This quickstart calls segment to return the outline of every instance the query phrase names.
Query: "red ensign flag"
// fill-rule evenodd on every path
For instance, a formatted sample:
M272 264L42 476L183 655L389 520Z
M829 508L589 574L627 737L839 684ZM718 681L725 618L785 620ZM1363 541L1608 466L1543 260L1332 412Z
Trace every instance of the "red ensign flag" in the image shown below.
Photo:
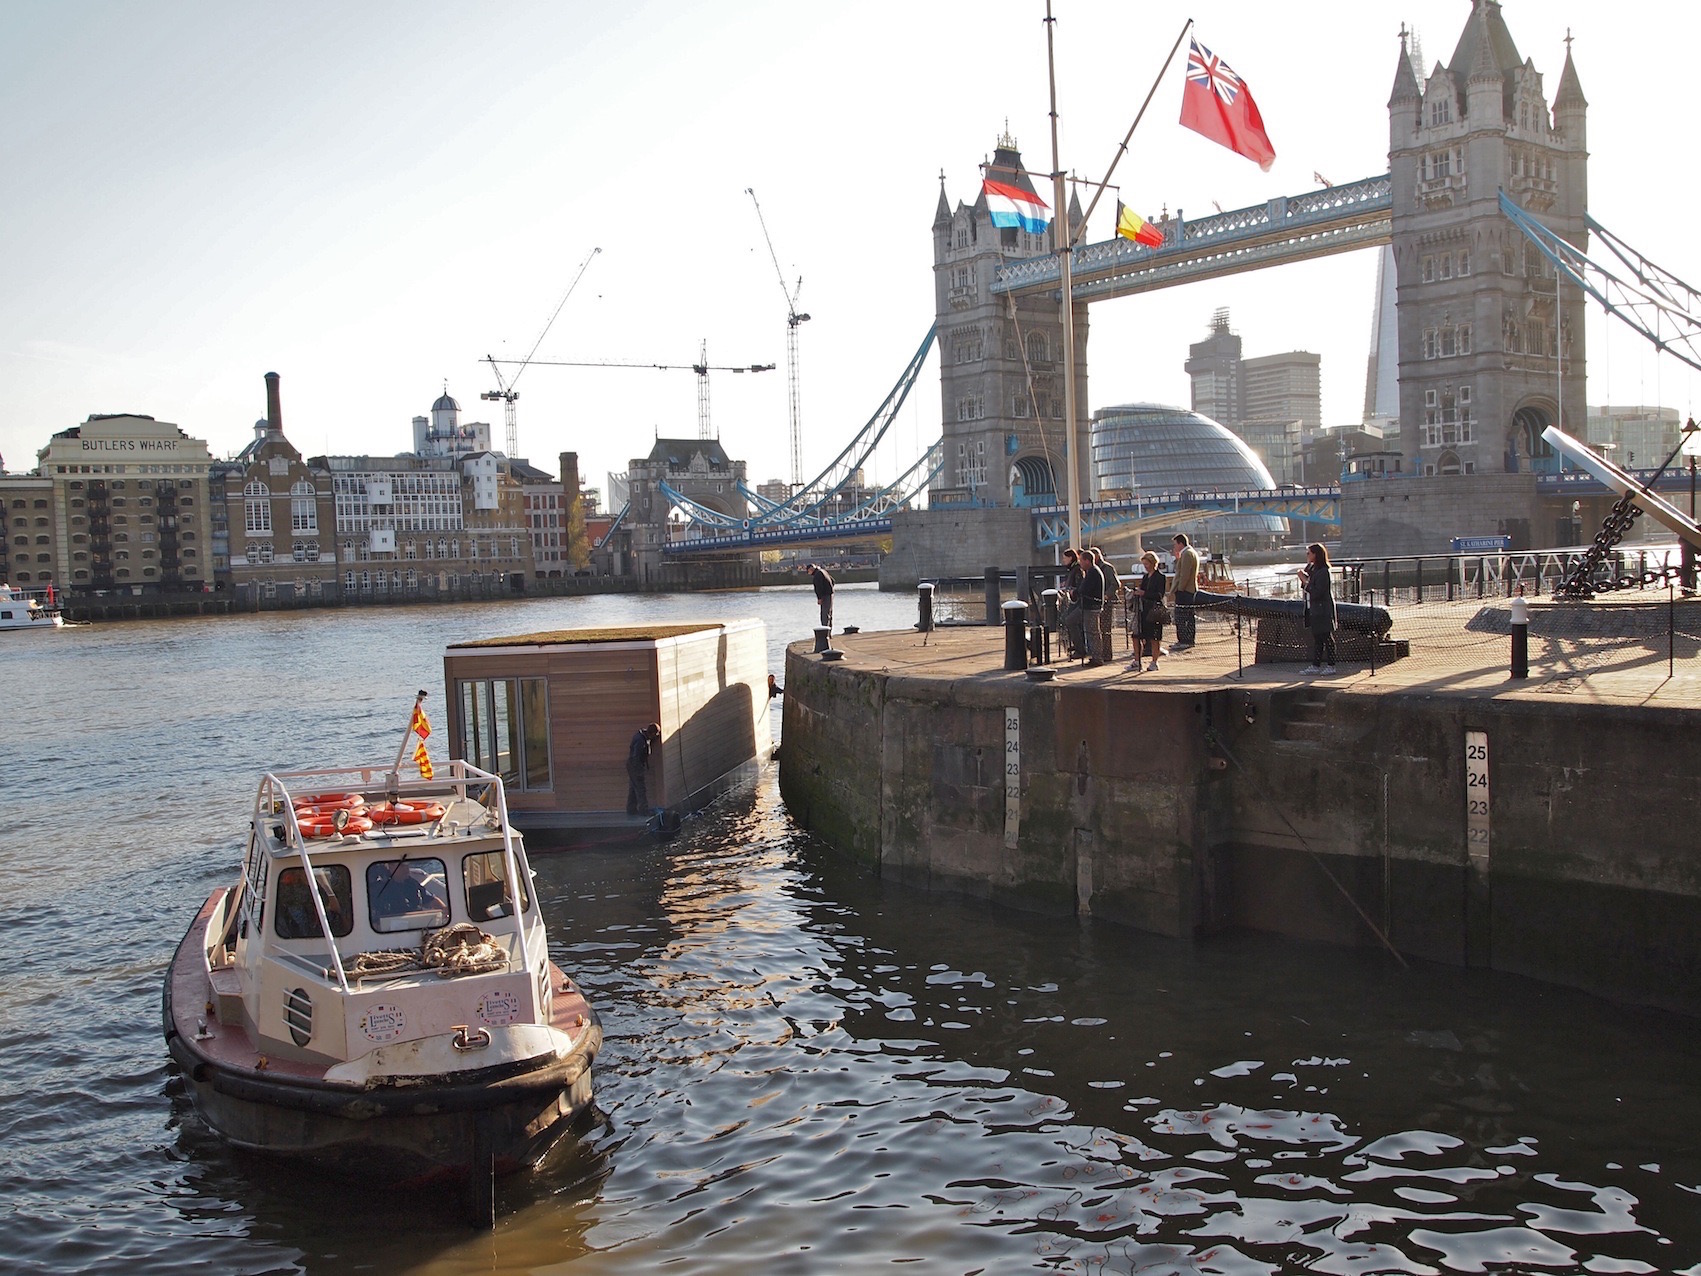
M1192 39L1180 119L1181 124L1258 163L1262 170L1269 170L1275 158L1275 152L1267 134L1259 111L1245 83L1220 58Z

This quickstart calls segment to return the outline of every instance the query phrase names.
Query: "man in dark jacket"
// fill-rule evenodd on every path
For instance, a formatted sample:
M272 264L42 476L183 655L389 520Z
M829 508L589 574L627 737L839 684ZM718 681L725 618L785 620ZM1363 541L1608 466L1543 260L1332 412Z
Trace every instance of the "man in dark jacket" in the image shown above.
M1089 666L1101 666L1107 662L1100 626L1100 614L1104 605L1105 580L1093 549L1082 549L1080 556L1084 572L1081 590L1081 605L1083 613L1083 626Z
M649 814L650 805L647 793L647 774L650 766L652 749L661 739L661 731L658 724L652 723L637 730L630 742L626 767L629 780L629 789L626 808L628 814Z
M832 577L816 563L808 563L808 569L820 611L820 624L830 630L833 623L833 599L834 583Z

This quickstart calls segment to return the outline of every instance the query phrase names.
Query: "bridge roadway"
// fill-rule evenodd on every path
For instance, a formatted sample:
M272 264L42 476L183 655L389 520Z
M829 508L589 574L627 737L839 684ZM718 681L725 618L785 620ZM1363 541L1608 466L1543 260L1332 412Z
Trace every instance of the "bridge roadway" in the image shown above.
M1142 495L1131 499L1083 503L1081 510L1081 536L1087 541L1116 530L1135 531L1238 514L1274 516L1335 528L1340 527L1340 485L1221 491L1179 491ZM663 552L670 556L713 556L785 546L877 540L893 533L890 513L838 522L830 518L797 527L762 527L754 519L743 527L721 528L692 525L667 543ZM1536 475L1537 492L1550 496L1593 497L1609 490L1593 476L1580 472ZM1069 544L1067 507L1059 505L1032 507L1036 549ZM1687 470L1669 469L1655 485L1656 490L1680 496L1690 485ZM1653 469L1633 472L1645 484L1655 479ZM1349 484L1382 480L1356 477L1345 480Z
M1072 295L1077 302L1119 297L1265 267L1302 261L1390 242L1393 203L1391 175L1383 175L1270 200L1263 204L1189 220L1179 214L1158 225L1166 237L1162 247L1146 247L1118 237L1076 248L1071 256ZM1009 263L999 269L990 290L995 294L1025 294L1060 288L1061 266L1056 253Z

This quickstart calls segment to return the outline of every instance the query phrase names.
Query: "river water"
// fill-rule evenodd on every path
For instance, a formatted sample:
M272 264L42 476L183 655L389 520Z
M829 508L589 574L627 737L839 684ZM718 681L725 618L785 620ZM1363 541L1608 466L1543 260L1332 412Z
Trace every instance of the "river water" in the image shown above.
M496 1231L470 1235L440 1199L325 1180L223 1148L193 1117L159 1034L159 981L172 949L207 890L234 877L244 817L262 769L391 757L417 686L440 704L442 646L458 639L573 625L757 614L768 622L776 672L787 641L809 636L815 612L807 589L654 598L548 599L476 607L373 609L106 625L6 638L0 905L8 969L0 988L0 1194L5 1272L191 1272L863 1272L905 1264L930 1272L1701 1272L1701 1025L1507 977L1421 965L1402 972L1375 951L1344 952L1246 935L1186 946L1099 924L1034 917L888 886L788 824L771 768L756 789L724 800L670 844L537 858L555 957L599 1007L608 1037L596 1067L601 1126L561 1145L539 1172L502 1183ZM912 599L841 588L838 621L891 629L913 621Z

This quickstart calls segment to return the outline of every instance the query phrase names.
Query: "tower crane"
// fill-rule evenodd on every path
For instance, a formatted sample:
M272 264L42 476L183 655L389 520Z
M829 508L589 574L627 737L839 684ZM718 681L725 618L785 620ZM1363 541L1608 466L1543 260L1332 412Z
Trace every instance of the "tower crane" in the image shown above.
M795 285L788 289L783 271L780 267L761 209L753 188L746 188L746 193L751 197L787 306L788 395L792 490L797 490L803 483L802 466L798 329L800 324L812 318L808 313L799 313L797 306L802 284L801 275Z
M491 365L522 363L522 370L526 366L627 368L667 371L690 371L697 376L698 426L698 437L705 440L713 437L710 424L709 374L714 371L730 372L736 374L765 372L775 370L776 364L722 365L710 365L707 361L706 339L700 343L699 361L688 365L604 360L600 361L568 361L534 360L530 356L524 361L490 359Z
M572 281L524 360L518 361L518 369L511 379L505 381L498 365L515 361L498 361L488 354L485 361L490 363L499 389L480 393L480 400L503 403L507 455L511 458L518 456L518 440L516 402L518 396L515 387L536 351L580 281L592 260L602 249L594 246L579 268Z

